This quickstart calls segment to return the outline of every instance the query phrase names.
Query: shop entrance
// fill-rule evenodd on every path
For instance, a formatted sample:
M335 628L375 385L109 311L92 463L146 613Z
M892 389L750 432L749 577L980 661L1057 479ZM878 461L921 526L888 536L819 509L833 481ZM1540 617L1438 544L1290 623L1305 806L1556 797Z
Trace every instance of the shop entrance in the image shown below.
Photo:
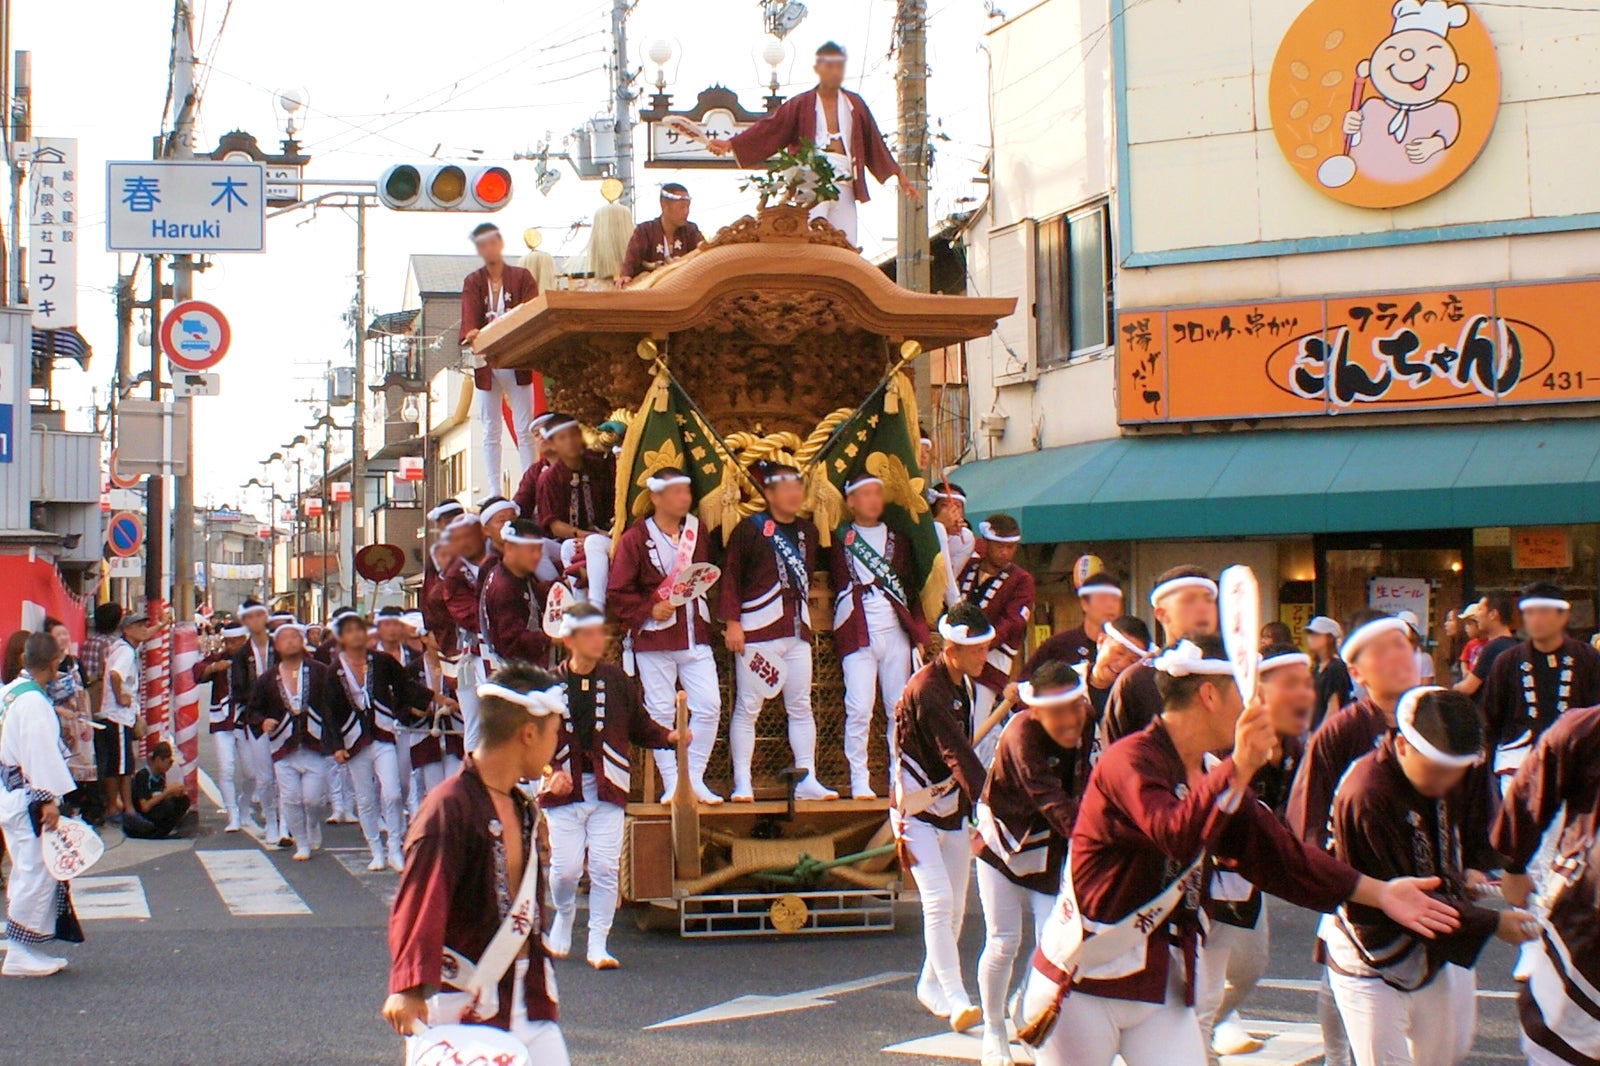
M1314 538L1317 611L1343 622L1355 611L1370 606L1396 613L1402 608L1413 610L1423 622L1428 650L1437 659L1443 654L1437 645L1443 638L1443 620L1448 612L1464 604L1467 589L1473 588L1472 530L1434 530L1426 531L1320 535Z

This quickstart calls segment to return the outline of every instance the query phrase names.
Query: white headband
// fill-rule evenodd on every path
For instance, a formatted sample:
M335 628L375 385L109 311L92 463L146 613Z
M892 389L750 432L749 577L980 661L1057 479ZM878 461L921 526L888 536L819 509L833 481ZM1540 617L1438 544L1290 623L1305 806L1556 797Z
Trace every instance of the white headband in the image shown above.
M529 431L537 431L551 419L553 413L547 412L534 417L528 424Z
M1030 707L1042 707L1057 706L1083 698L1087 691L1086 683L1080 675L1076 685L1070 689L1044 695L1036 694L1031 682L1025 681L1018 683L1017 689L1019 697L1024 704Z
M687 202L691 200L690 194L684 193L679 193L671 192L663 188L660 192L659 198L664 200L682 202Z
M500 500L490 505L481 511L477 517L480 523L486 524L493 518L502 512L509 511L515 513L519 513L518 505L509 500Z
M1229 660L1206 658L1197 644L1184 640L1163 652L1150 664L1155 670L1173 677L1182 677L1195 675L1208 676L1233 676L1233 666Z
M941 618L938 624L938 630L942 638L948 643L967 646L991 642L994 637L993 627L989 626L980 633L971 634L967 625L951 625L947 616Z
M242 626L227 626L222 629L220 635L224 638L236 638L248 635L248 630Z
M575 618L571 613L565 613L562 617L559 629L559 636L563 638L572 637L579 629L602 627L606 624L605 615L597 614L579 618Z
M400 617L400 621L419 635L427 632L424 615L419 611L412 611L404 614Z
M691 479L687 474L675 474L664 477L657 477L653 476L646 479L645 486L651 492L659 492L676 485L693 483Z
M533 545L544 545L545 538L537 536L523 536L511 530L509 526L503 530L501 535L504 542L510 544Z
M1181 576L1169 580L1158 585L1152 590L1149 601L1152 608L1157 607L1160 600L1168 595L1186 588L1200 588L1208 592L1213 599L1217 598L1218 589L1217 584L1211 579L1200 576Z
M1020 533L1013 535L1004 536L996 533L992 525L987 521L980 521L978 528L979 535L986 540L998 543L1019 543L1022 538Z
M464 507L457 501L451 500L440 504L429 511L426 517L429 521L436 522L456 512L464 511Z
M933 488L928 491L928 495L931 501L942 499L958 500L964 504L968 501L965 494L953 487L948 492L940 488Z
M763 476L760 480L764 486L788 482L797 482L802 480L801 474L787 470L779 470Z
M1552 597L1529 597L1518 601L1518 611L1524 611L1530 608L1548 608L1560 611L1570 610L1571 604L1568 600Z
M295 617L292 613L286 612L275 612L269 615L269 621L276 621L282 623L292 623L296 621Z
M1368 622L1354 629L1341 646L1340 657L1347 662L1351 662L1372 639L1388 632L1399 632L1407 634L1411 632L1409 625L1403 620L1397 617L1383 617Z
M1080 597L1096 593L1115 595L1119 600L1123 598L1124 594L1120 586L1112 583L1104 582L1084 584L1078 588L1077 593Z
M850 494L859 488L869 485L876 484L881 485L883 481L879 478L871 475L863 475L847 482L844 488L846 495Z
M247 616L255 613L270 614L269 608L262 604L257 603L252 605L242 605L237 612L237 615L241 620Z
M539 431L544 440L550 440L558 433L570 428L577 428L580 424L575 420L569 419L556 424L547 424L540 427Z
M1396 708L1396 718L1398 730L1412 746L1431 762L1447 767L1458 769L1479 765L1484 759L1481 752L1466 756L1446 754L1437 748L1420 733L1415 724L1416 711L1421 698L1430 693L1446 691L1439 686L1421 686L1408 690L1400 699Z
M352 609L345 609L335 613L328 621L327 628L339 629L345 621L352 619L361 620L360 613Z
M1109 622L1102 625L1103 631L1119 644L1142 659L1146 659L1157 653L1158 649L1153 646L1141 647Z
M551 715L566 715L567 707L563 688L559 686L523 693L492 682L485 682L476 687L477 698L498 698L522 706L534 717L543 717Z
M1310 656L1304 653L1292 652L1261 659L1258 665L1258 671L1263 674L1271 670L1281 667L1295 665L1310 666Z
M468 512L464 512L449 523L444 531L449 532L472 525L481 525L482 520L479 515Z
M298 631L303 638L305 638L308 627L300 622L290 620L282 623L273 631L272 638L275 643L277 638L277 634L289 630Z

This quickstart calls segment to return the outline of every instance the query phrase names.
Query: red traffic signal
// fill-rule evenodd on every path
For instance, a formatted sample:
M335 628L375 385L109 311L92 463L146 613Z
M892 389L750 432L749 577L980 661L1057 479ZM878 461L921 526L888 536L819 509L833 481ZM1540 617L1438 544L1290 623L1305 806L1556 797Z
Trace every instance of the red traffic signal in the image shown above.
M383 172L377 184L379 199L389 209L405 211L438 211L489 212L501 210L510 200L512 189L511 175L506 168L497 166L465 167L453 164L407 164L394 165Z

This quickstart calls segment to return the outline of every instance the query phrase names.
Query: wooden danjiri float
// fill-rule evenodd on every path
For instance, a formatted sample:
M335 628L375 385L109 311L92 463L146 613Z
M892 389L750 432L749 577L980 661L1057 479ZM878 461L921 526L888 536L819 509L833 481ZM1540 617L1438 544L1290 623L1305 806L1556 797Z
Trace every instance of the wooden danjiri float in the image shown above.
M618 462L617 528L645 513L644 479L665 465L690 471L702 526L719 546L738 521L761 508L742 467L762 456L792 462L806 473L807 509L826 543L845 515L841 484L865 468L884 479L888 523L915 541L925 609L932 619L942 610L945 573L926 501L911 364L920 353L988 335L1015 301L913 293L894 284L824 221L811 221L801 205L765 207L721 230L701 247L620 289L548 291L484 329L474 347L492 366L542 371L550 406L593 426L609 420L627 425ZM887 821L888 800L795 801L781 700L766 705L757 726L754 803L696 804L687 790L670 803L655 802L659 788L648 752L636 752L620 883L624 901L647 905L646 920L671 917L683 936L879 930L891 927L900 880ZM843 682L831 639L831 594L825 573L815 576L811 591L818 777L836 788L848 779L843 753ZM731 779L727 742L734 669L718 643L723 717L706 782L725 795ZM873 791L890 796L885 719L879 708L870 734Z

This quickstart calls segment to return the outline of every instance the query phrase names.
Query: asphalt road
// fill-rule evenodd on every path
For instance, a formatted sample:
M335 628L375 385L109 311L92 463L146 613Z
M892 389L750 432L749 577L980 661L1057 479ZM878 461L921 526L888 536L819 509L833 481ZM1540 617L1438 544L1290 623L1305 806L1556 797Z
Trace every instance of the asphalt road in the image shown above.
M205 801L199 838L174 843L122 842L116 832L84 901L91 912L86 945L70 950L70 970L50 980L0 980L0 1061L74 1064L261 1064L398 1064L401 1046L377 1016L386 978L385 918L394 874L369 874L355 826L329 830L330 852L302 865L241 835L223 835L213 805ZM578 961L558 963L563 1028L575 1064L582 1066L813 1066L976 1061L977 1040L944 1038L891 1053L885 1049L945 1032L914 1000L911 977L921 961L920 927L914 907L905 907L892 934L683 942L674 933L641 931L623 915L610 942L624 968L599 974ZM1245 1005L1244 1016L1278 1035L1259 1055L1227 1060L1227 1066L1271 1066L1316 1060L1314 967L1309 957L1314 917L1283 904L1272 911L1274 949L1270 976ZM1519 1062L1508 948L1493 943L1480 965L1479 1034L1472 1064ZM974 891L962 943L964 969L973 981L983 931ZM814 999L803 993L843 985ZM710 1011L713 1021L682 1018ZM648 1028L677 1018L691 1023Z

